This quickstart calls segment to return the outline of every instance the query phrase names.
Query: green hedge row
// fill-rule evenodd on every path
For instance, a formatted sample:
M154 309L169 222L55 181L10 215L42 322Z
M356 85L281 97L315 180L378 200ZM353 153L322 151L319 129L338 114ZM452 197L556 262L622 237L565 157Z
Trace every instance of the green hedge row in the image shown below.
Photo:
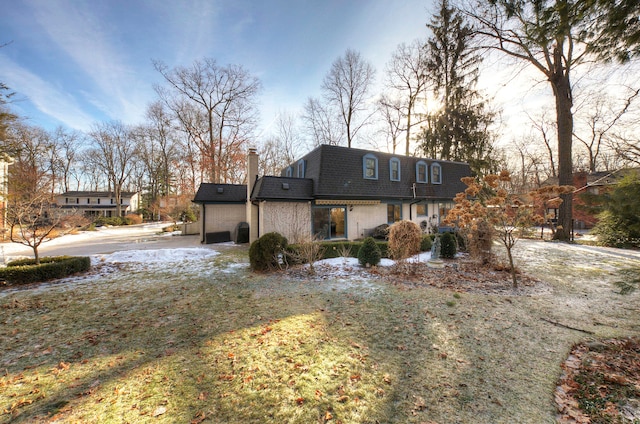
M57 257L48 257L40 259L40 265L35 265L35 259L26 259L9 262L6 268L0 268L0 280L4 281L9 284L22 284L45 281L59 278L63 278L76 273L89 271L91 263L89 257L80 257L61 256Z
M330 241L319 242L324 250L323 259L342 257L345 252L347 252L349 257L357 258L359 250L363 243L362 241L351 242L349 241L338 241L334 242ZM380 250L383 258L387 258L388 254L387 241L375 241ZM288 246L287 249L293 251L297 251L297 245L293 244Z

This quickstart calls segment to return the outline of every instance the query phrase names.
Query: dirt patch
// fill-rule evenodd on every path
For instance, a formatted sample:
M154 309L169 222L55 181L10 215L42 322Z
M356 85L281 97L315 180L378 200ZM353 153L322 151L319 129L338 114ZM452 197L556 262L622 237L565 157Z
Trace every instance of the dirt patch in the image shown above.
M440 269L429 267L426 262L399 262L392 266L382 266L367 268L359 266L347 265L335 266L323 264L315 266L315 273L311 276L307 266L294 266L283 271L288 277L308 281L308 280L319 281L344 278L352 279L377 279L398 286L407 288L430 287L458 292L465 292L492 295L531 296L551 293L552 287L548 284L519 271L517 275L518 287L513 287L511 273L502 267L482 265L466 256L462 256L453 260L444 261L444 267Z
M562 366L564 373L556 389L555 398L559 413L558 422L563 423L633 423L640 422L640 338L625 338L581 343L573 347L568 358Z
M389 269L380 269L376 271L385 276L386 280L397 285L416 287L429 286L459 292L465 292L496 295L529 296L551 293L551 286L529 275L519 272L517 276L518 286L513 288L511 273L507 270L500 267L482 265L466 257L454 260L446 261L443 269L431 268L425 263L399 263Z

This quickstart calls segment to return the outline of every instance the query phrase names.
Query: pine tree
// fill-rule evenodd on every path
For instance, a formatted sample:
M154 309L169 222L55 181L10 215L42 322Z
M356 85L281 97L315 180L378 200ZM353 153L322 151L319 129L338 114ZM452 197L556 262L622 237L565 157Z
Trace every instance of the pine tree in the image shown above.
M485 174L496 168L496 162L492 144L492 135L489 129L495 114L487 110L479 92L474 89L478 79L478 68L481 58L469 47L473 29L466 24L462 16L454 7L450 7L448 0L441 0L439 13L433 16L427 26L433 33L426 46L427 51L426 70L434 85L434 94L440 101L442 107L429 115L427 124L419 138L419 148L427 156L444 160L456 160L468 162L476 173Z

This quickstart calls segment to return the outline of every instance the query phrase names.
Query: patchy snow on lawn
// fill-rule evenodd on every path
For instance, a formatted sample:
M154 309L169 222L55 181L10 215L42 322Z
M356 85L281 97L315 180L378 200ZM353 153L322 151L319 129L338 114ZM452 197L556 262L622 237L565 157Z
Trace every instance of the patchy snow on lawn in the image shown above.
M159 264L187 262L210 258L219 254L217 251L204 248L173 248L171 249L130 250L126 251L119 251L109 254L94 255L92 259L99 262L117 264L131 263L148 265Z

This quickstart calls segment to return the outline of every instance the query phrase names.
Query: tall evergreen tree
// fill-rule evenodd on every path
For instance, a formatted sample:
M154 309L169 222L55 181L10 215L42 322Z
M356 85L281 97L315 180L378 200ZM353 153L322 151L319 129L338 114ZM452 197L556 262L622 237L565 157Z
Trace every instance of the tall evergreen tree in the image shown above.
M472 28L466 24L461 14L445 0L441 0L438 14L433 16L427 26L433 34L427 41L427 58L425 64L428 76L433 80L434 93L441 103L441 108L429 115L426 126L419 138L419 148L425 155L445 160L456 160L468 162L475 173L484 174L493 171L497 163L492 157L492 135L488 128L493 122L495 114L487 110L486 106L475 86L478 79L478 67L481 59L470 46Z

